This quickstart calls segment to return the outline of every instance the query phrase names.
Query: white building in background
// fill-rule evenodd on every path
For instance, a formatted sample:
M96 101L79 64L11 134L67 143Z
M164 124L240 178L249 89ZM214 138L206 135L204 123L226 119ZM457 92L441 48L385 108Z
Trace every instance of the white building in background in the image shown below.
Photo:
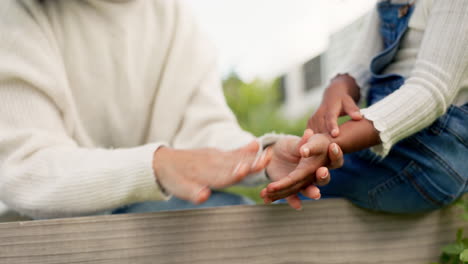
M363 16L375 7L376 0L221 0L184 0L187 4L191 5L196 17L207 35L212 39L218 50L220 68L225 77L234 71L245 83L257 79L270 80L284 75L282 88L285 100L284 113L289 117L297 117L316 107L320 101L323 88L328 81L328 77L346 55L347 49L353 41L355 34L361 26Z
M329 81L332 76L347 58L350 47L355 41L358 34L364 23L364 16L362 16L354 22L340 30L330 36L329 45L325 51L301 64L294 66L281 77L281 91L284 102L283 109L286 116L290 118L300 117L306 113L318 107L321 101L323 92L329 83Z

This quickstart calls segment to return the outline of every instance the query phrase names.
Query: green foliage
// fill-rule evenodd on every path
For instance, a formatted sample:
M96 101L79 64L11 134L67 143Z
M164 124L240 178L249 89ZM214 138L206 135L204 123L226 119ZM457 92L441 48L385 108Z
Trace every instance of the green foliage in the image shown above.
M224 81L224 92L228 104L236 116L241 127L245 130L250 132L256 136L260 136L266 133L273 132L295 135L301 136L306 128L307 121L312 113L306 113L303 117L293 120L287 119L281 115L280 84L280 80L266 81L256 80L250 83L242 82L236 75L232 75ZM248 197L258 203L262 202L259 193L264 186L249 188L245 187L235 186L224 190L226 191L242 195ZM340 124L350 119L346 116L337 120Z
M235 114L241 127L245 130L250 132L256 136L260 136L266 133L274 131L278 133L283 133L297 135L301 135L306 127L307 120L311 113L309 113L301 118L294 120L289 120L283 117L280 112L281 103L280 98L279 80L275 80L270 82L256 80L250 83L245 83L232 74L224 83L224 91L226 98L228 104Z
M453 264L468 263L468 237L464 237L463 233L464 229L458 229L456 236L456 241L450 244L446 245L442 248L442 253L440 258L440 262L434 264ZM462 217L465 221L468 220L468 196L464 196L454 204L464 210Z
M296 135L301 136L306 127L307 121L310 113L296 120L289 120L283 117L280 112L281 105L279 84L279 80L270 81L270 82L256 80L250 83L243 82L233 74L223 83L225 96L228 104L235 114L240 125L243 129L250 132L256 136L260 136L266 133L273 132ZM251 199L257 203L261 203L262 201L259 195L260 191L265 186L251 187L235 186L225 189L225 191L242 195Z

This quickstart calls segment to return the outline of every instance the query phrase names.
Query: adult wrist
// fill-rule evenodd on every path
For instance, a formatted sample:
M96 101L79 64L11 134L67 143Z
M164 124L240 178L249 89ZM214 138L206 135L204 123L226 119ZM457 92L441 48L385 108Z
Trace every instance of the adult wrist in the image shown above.
M168 165L171 159L170 156L174 155L174 150L168 147L162 146L161 146L155 150L153 154L153 175L155 179L156 184L158 185L161 191L164 195L169 196L170 194L167 190L167 189L163 184L161 181L162 176L164 172L164 166Z

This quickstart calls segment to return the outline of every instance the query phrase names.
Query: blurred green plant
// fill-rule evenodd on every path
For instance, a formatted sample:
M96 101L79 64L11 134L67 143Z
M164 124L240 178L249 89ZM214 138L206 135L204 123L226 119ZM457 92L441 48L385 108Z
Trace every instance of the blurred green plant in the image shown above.
M235 75L233 74L224 81L224 92L228 104L235 114L241 127L245 130L250 132L256 136L260 136L266 133L274 131L278 133L282 133L296 135L301 135L306 127L308 117L311 115L308 113L302 117L294 120L286 119L280 112L281 106L280 83L279 79L271 81L266 81L256 80L246 84Z
M233 73L223 83L225 97L228 104L235 114L240 125L243 129L250 132L256 136L261 136L266 133L273 132L301 136L306 128L308 118L311 116L312 112L307 113L302 117L295 119L288 119L283 116L281 112L281 100L280 79L269 81L254 80L248 83L244 82ZM264 186L250 187L235 186L225 189L225 191L243 195L253 200L258 203L262 202L259 193ZM340 124L350 119L346 116L337 120Z
M442 248L442 253L438 263L432 263L435 264L457 264L468 263L468 237L464 236L464 231L461 227L456 234L456 241L450 244L446 245ZM466 221L468 221L468 196L465 195L456 202L454 205L463 209L463 213L461 217Z
M250 83L246 83L239 79L236 75L232 74L223 83L225 97L229 106L234 112L241 127L256 136L261 136L266 133L272 132L288 134L301 136L306 126L309 113L300 118L292 120L284 117L281 113L281 104L280 83L279 79L271 81L264 81L256 80ZM262 203L259 193L264 186L252 187L235 186L225 189L225 191L242 195L251 199L257 203Z

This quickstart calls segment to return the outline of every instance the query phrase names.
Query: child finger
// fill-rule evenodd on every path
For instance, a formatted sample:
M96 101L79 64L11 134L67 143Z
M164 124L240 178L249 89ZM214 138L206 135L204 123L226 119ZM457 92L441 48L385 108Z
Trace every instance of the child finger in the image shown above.
M302 203L300 199L297 194L293 194L295 195L291 195L287 197L286 198L286 199L289 205L294 209L300 211L298 210L302 210Z
M276 200L285 198L291 195L296 194L313 183L309 180L305 180L295 184L295 185L289 188L285 189L275 192L267 192L267 198L268 198L273 201Z
M337 120L338 120L339 113L340 112L334 109L333 111L328 112L325 116L325 123L327 130L332 137L337 137L339 134L339 129Z
M323 186L327 185L330 181L330 175L328 170L329 169L325 167L321 167L317 170L316 175L316 185L319 186Z
M281 179L278 181L268 184L267 189L268 192L277 192L281 190L287 189L293 186L307 178L308 174L306 170L304 169L300 169L296 168L296 169L285 177Z
M363 118L359 108L351 97L348 97L343 100L343 109L346 114L350 116L353 120L357 121L362 119Z
M337 117L333 118L331 117L327 117L326 124L327 130L332 137L338 137L340 132L339 129L337 119L338 121Z
M328 156L330 160L330 164L329 168L332 169L334 169L342 167L344 163L343 153L341 149L338 144L334 143L333 143L329 145L328 152Z

